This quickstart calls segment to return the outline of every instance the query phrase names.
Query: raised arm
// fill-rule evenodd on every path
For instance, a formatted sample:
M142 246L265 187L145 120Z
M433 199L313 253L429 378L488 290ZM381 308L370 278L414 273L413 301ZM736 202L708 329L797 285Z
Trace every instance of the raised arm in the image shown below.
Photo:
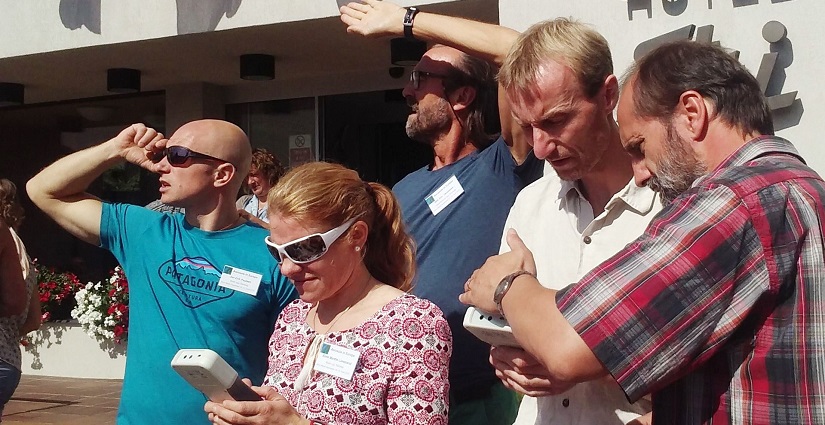
M415 38L427 42L447 45L500 66L519 33L515 30L497 25L420 11L415 17L413 31ZM348 26L346 31L370 37L396 37L403 36L403 21L406 9L388 1L365 0L361 2L352 2L340 8L341 20Z
M9 229L4 222L0 219L0 317L5 317L14 316L22 313L25 308L27 301L25 284L15 244Z
M497 67L501 66L511 47L519 35L517 31L503 26L421 11L414 17L413 35L418 39L426 42L446 45L487 61ZM340 8L341 19L347 26L347 32L372 37L403 37L403 20L406 13L406 9L388 1L370 0L363 0L363 2L352 2ZM518 164L522 163L531 149L529 138L521 127L514 123L508 102L500 88L499 99L499 112L503 138L510 147L511 153Z
M162 134L141 124L132 124L115 137L103 143L69 155L59 160L47 167L27 182L27 193L35 204L61 226L75 236L89 243L97 245L100 243L100 222L103 205L99 199L86 192L89 185L106 170L124 161L130 162L155 172L155 165L149 159L152 153L165 147L166 142Z

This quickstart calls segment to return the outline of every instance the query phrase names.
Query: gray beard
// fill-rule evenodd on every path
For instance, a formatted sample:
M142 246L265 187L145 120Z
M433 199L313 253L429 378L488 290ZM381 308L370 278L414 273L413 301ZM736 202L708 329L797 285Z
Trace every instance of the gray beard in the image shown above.
M408 116L405 129L408 136L412 139L425 144L432 145L434 140L450 128L452 117L450 104L444 99L443 102L426 109L418 109L414 115Z
M686 146L687 142L680 140L671 127L668 127L665 153L659 163L659 170L655 176L651 177L647 184L651 189L660 194L662 205L667 206L680 195L689 189L696 180L707 173L706 168Z

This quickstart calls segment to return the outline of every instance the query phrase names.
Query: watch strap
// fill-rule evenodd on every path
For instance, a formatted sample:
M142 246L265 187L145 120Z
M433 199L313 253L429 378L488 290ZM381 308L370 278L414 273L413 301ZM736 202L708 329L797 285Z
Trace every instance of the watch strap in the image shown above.
M518 277L522 275L527 274L533 276L533 274L525 270L520 270L506 276L501 280L496 289L494 293L494 301L501 317L505 318L502 306L502 301L504 297L509 290L512 285L513 281Z
M410 39L414 39L413 30L413 23L416 15L420 10L416 7L407 7L405 15L403 21L403 27L404 37Z

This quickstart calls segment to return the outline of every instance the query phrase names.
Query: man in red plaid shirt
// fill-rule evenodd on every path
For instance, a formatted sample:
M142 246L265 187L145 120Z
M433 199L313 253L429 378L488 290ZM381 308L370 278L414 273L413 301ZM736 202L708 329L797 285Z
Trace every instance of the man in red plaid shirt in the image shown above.
M507 238L513 251L490 259L467 281L461 300L489 312L500 310L509 321L516 339L552 373L550 381L560 392L580 382L612 376L631 401L653 393L653 424L800 424L825 423L825 249L822 222L825 217L825 182L805 164L791 143L773 135L773 122L758 83L745 68L719 47L692 42L678 42L660 47L638 62L627 74L618 107L618 120L623 145L633 158L636 183L651 185L669 204L650 224L642 236L579 281L557 292L543 288L530 274L507 275L521 271L535 272L534 259L513 231ZM507 378L516 383L528 385L533 378L527 369Z

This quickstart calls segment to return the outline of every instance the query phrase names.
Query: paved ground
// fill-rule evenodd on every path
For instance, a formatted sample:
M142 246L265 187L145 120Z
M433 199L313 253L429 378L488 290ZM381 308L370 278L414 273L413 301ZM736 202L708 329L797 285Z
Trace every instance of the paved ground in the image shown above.
M114 424L122 384L121 380L66 378L24 375L13 397L5 407L2 419L3 425L20 424L40 424L93 425Z

